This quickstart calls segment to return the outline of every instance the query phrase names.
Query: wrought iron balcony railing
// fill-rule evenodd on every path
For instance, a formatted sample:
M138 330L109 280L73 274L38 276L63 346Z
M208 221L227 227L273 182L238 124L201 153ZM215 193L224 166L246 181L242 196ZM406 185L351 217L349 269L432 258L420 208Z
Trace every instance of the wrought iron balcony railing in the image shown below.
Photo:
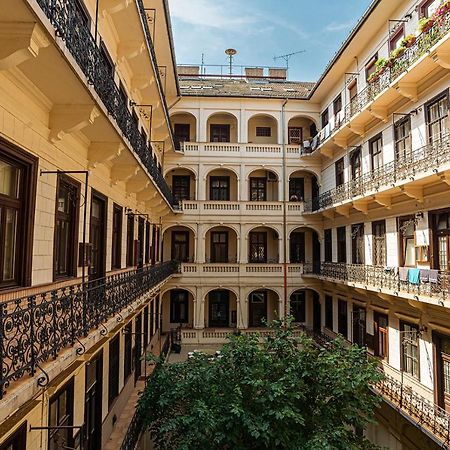
M366 265L329 262L322 262L320 272L320 277L326 278L347 283L357 283L372 287L376 290L380 289L386 289L394 291L396 293L403 292L414 295L435 298L443 302L450 298L450 272L444 271L436 271L436 277L430 275L427 281L426 279L418 280L416 284L407 280L403 280L397 267L386 267Z
M441 443L449 444L450 440L450 414L442 408L419 394L411 387L388 374L382 365L378 368L382 374L382 379L375 384L372 389L386 400L392 403L408 416L412 422L417 424L421 427L424 427ZM327 334L307 328L303 328L304 332L314 340L321 347L332 344L333 338Z
M83 284L77 284L0 303L0 399L12 381L18 380L27 374L33 377L43 363L56 358L60 351L79 342L77 353L81 354L85 350L79 339L88 335L90 331L100 327L106 335L105 322L116 314L121 321L120 312L159 283L178 271L178 264L173 261L113 275Z
M331 190L324 192L311 201L305 203L304 212L310 212L317 211L333 207L337 203L349 201L356 197L379 191L381 188L391 186L397 182L411 180L419 173L429 170L437 170L443 164L450 162L450 136L448 134L418 149L406 152L395 160L384 165L373 171L364 174Z
M127 430L123 441L120 447L120 450L135 450L137 446L140 437L143 430L143 421L141 416L137 410L136 410L134 414Z
M354 115L358 113L381 93L389 87L393 81L406 71L418 60L424 55L450 31L450 14L447 13L434 23L430 29L420 34L412 45L405 49L404 53L393 61L391 67L386 67L385 69L375 81L370 83L360 92L346 105L344 118L340 125L348 123Z
M125 99L122 95L114 80L110 65L96 43L95 39L92 35L88 26L78 12L75 2L69 2L65 0L37 0L37 2L55 29L57 34L64 42L89 82L93 87L105 106L111 118L113 118L138 157L147 170L168 203L175 208L179 206L164 178L153 159L151 146L140 132L139 127L129 110ZM143 5L141 0L137 0L143 26L150 48L150 52L156 68L156 58L153 50Z

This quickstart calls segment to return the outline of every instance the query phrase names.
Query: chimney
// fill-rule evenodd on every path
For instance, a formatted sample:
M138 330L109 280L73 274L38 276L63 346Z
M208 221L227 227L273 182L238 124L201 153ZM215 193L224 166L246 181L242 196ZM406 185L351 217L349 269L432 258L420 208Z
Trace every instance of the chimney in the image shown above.
M287 69L283 68L269 68L269 78L274 79L282 80L286 80L287 78Z
M245 69L245 73L247 78L255 78L259 77L260 78L264 77L264 69L262 68L256 67L250 68L252 67L246 67Z
M199 66L177 66L178 75L183 76L199 76L200 69Z

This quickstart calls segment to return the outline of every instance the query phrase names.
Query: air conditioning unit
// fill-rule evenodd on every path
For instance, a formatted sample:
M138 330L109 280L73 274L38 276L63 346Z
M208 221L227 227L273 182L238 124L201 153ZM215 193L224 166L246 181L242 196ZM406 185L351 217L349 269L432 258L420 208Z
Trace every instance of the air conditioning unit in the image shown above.
M266 172L267 176L267 180L270 182L275 182L277 181L277 177L276 174L270 171L268 171Z

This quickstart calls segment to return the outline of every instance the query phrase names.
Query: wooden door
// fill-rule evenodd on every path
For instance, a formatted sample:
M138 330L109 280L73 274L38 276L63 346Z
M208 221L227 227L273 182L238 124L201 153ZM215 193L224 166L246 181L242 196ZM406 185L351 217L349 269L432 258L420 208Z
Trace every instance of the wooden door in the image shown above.
M265 320L267 320L267 291L257 291L250 294L249 311L249 326L254 327L261 327L265 325Z
M450 336L438 335L437 334L433 336L436 348L436 375L437 379L435 385L437 399L437 403L448 412L450 412Z
M229 327L229 291L221 291L217 290L209 293L209 327Z
M95 194L92 197L90 223L90 241L92 254L90 270L90 275L91 279L97 279L105 276L105 249L106 227L105 215L106 207L106 203L105 199Z
M103 354L101 354L86 366L85 414L84 444L83 449L86 450L97 450L101 448L102 422L102 394L103 360Z

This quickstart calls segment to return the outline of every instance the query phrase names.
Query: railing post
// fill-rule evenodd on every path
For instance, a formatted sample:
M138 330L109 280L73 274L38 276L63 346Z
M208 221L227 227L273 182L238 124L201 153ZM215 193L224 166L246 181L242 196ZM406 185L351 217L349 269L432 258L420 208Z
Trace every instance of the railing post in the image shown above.
M36 302L36 298L34 294L28 297L28 306L30 318L30 330L29 332L30 340L29 344L30 348L30 375L33 376L36 371L35 367L37 363L36 359L35 350L35 332L34 321Z
M6 353L4 345L4 323L7 313L7 303L0 303L0 399L4 398L3 397L5 380L3 375L4 373L4 358L6 357Z

